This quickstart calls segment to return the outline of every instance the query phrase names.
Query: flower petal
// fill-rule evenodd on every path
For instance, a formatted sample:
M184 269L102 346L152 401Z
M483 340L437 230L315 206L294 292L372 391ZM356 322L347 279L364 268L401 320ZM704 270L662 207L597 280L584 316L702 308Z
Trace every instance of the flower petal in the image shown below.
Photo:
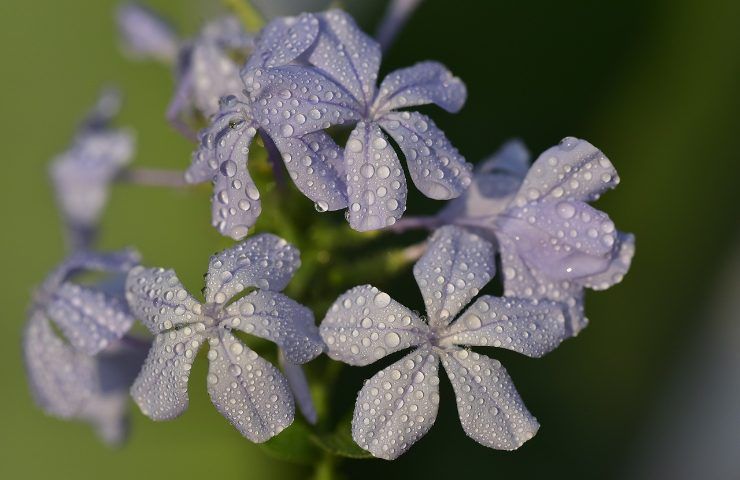
M262 127L274 137L297 137L332 126L358 120L363 110L354 98L341 86L318 70L296 65L287 65L268 69L258 69L254 72L252 82L246 84L253 104L253 112Z
M544 300L539 301L524 299L483 296L463 312L458 319L444 330L440 335L445 343L463 345L500 347L515 351L531 357L539 357L552 350L568 337L565 326L565 318L561 307L557 303Z
M338 9L334 9L317 15L320 20L320 32L315 46L311 52L308 61L331 76L338 83L347 89L361 105L365 107L369 106L374 96L381 56L381 52L379 44L360 29L350 15Z
M287 17L277 18L266 25L261 31L255 43L256 48L250 57L244 70L245 76L249 77L256 67L273 67L286 65L294 60L312 46L318 36L319 26L318 20L313 14L305 13L295 17Z
M497 360L462 349L451 352L447 352L441 356L443 366L447 372L455 392L461 424L468 436L485 446L501 450L515 450L535 435L539 428L537 420L529 413L514 386L507 372Z
M127 130L94 130L84 132L78 136L71 149L54 159L50 171L59 204L63 214L72 228L89 227L97 223L101 213L107 202L109 194L109 186L121 169L132 161L135 143L133 134Z
M54 293L46 309L47 314L61 329L68 341L78 350L88 355L94 355L115 341L121 338L130 328L134 321L125 304L117 298L98 291L71 283L65 281Z
M433 327L447 325L467 303L493 278L495 271L494 251L492 245L478 236L458 227L448 226L439 229L431 236L427 250L414 267L414 275L424 298L430 325Z
M580 282L565 280L553 280L546 277L539 271L529 266L518 253L516 242L506 236L499 236L499 245L504 285L504 293L506 297L511 297L541 299L547 299L559 302L563 305L566 316L566 327L569 335L575 335L587 325L588 321L584 316L583 297L583 286Z
M154 420L167 420L175 418L184 413L188 406L188 381L191 368L198 351L205 338L201 333L195 332L192 327L187 326L180 329L175 329L156 335L153 343L142 369L131 388L131 394L143 414Z
M227 49L242 50L253 46L253 38L244 29L240 20L235 16L231 15L227 15L210 21L203 26L200 33L200 38L206 41L214 43L223 49Z
M533 200L548 198L556 200L574 199L586 202L598 199L602 193L616 186L619 182L619 178L614 167L602 152L586 141L567 136L559 144L543 152L533 164L523 183L515 200L515 204L521 207Z
M126 273L139 263L140 257L139 253L135 250L130 248L112 252L94 252L83 250L77 251L71 254L58 266L49 274L42 285L41 290L48 292L53 292L66 280L76 273L84 271L92 271L110 273Z
M146 268L139 266L130 271L126 281L126 298L132 313L137 318L154 334L161 333L176 327L194 323L200 321L200 304L187 292L174 271L160 268Z
M481 228L491 229L490 220L499 214L508 207L512 199L519 189L529 167L530 157L526 148L519 140L513 140L506 143L492 156L476 166L471 184L458 198L451 201L436 216L445 223L454 223L462 219L467 223L479 221Z
M198 133L200 142L192 157L192 162L185 174L186 182L194 184L212 180L219 171L219 167L225 160L231 160L236 163L248 160L248 153L243 153L241 149L237 147L241 140L247 148L256 134L256 130L248 111L247 99L240 95L227 95L219 100L219 111L209 121L209 125ZM242 141L242 136L248 137Z
M397 155L376 123L359 122L351 134L346 146L344 154L347 170L347 178L348 198L350 203L349 214L350 227L358 231L376 230L392 224L401 218L406 207L407 188L403 171Z
M135 57L153 58L170 63L174 63L178 52L178 39L171 26L149 9L135 3L127 3L120 6L117 11L117 20L118 28L122 37L123 45L125 51Z
M107 395L98 395L93 397L87 401L78 417L92 424L100 438L108 445L113 446L120 445L125 439L128 433L128 420L127 416L128 408L128 395L125 393Z
M433 61L424 61L412 66L396 70L387 75L381 83L376 100L373 105L373 110L377 115L397 109L433 103L439 106L448 112L455 113L461 109L467 99L467 91L465 85L459 78L454 76L444 65Z
M285 358L285 354L282 350L278 350L278 361L288 382L296 403L303 416L310 424L314 425L318 422L318 417L306 376L301 365L296 364Z
M385 115L378 121L380 125L398 144L405 156L411 177L418 189L429 198L445 200L457 197L470 185L472 177L472 167L460 154L443 133L429 117L415 112L393 112Z
M514 240L518 254L530 267L539 271L546 277L555 280L573 280L600 273L606 270L611 262L613 249L617 240L617 234L614 224L606 214L580 201L563 200L559 201L545 200L531 203L524 207L510 207L504 215L497 219L497 232L499 237L506 236Z
M584 285L589 288L596 290L604 290L621 281L629 269L635 252L635 238L633 234L617 231L617 239L613 251L613 256L608 268L602 272L584 279Z
M273 342L277 344L291 362L303 364L317 357L323 351L323 343L319 335L311 310L280 293L262 290L256 290L226 307L226 316L223 321L225 325Z
M352 424L352 436L357 444L377 457L392 460L400 456L429 431L436 418L439 400L439 379L438 374L439 358L428 348L420 348L379 372L366 382L357 397Z
M287 381L277 368L260 357L227 331L220 331L218 339L214 338L210 340L208 384L208 392L215 407L240 433L251 441L261 443L276 435L292 423L294 416L294 405Z
M196 41L191 51L190 66L192 77L192 100L195 107L205 116L211 116L219 111L219 99L224 96L240 92L244 88L239 72L239 67L227 54L223 49L213 42L203 41Z
M35 311L31 316L25 328L23 339L23 356L32 394L37 405L47 413L62 418L73 418L81 411L85 403L95 391L95 365L93 359L75 350L55 334L50 324L41 311Z
M328 349L327 353L331 358L356 366L366 365L384 357L388 354L421 344L429 338L429 330L426 324L413 312L393 299L387 294L370 285L363 285L351 289L339 297L330 308L320 326L320 332Z
M206 278L205 297L207 303L223 304L247 287L256 287L263 290L280 291L285 288L300 265L300 252L291 244L281 238L271 234L260 234L251 237L246 240L211 257Z
M322 131L318 131L295 138L286 138L279 136L271 137L280 152L291 179L302 193L314 202L318 211L332 211L346 208L348 204L344 174L343 151L328 134Z

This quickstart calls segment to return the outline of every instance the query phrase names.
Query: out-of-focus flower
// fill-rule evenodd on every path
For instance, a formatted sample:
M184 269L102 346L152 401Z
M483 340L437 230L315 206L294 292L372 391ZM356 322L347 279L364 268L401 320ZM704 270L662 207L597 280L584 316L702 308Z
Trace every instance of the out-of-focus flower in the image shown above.
M128 3L119 8L117 19L123 42L123 49L140 58L149 58L177 64L176 72L177 82L174 95L167 112L168 119L185 134L192 135L178 118L186 109L192 108L207 118L218 111L220 97L243 89L239 75L239 64L233 57L244 58L251 49L252 39L243 29L239 21L233 17L224 17L206 24L195 38L188 40L179 39L172 29L153 12L136 4Z
M524 405L508 375L499 362L469 350L464 346L491 346L505 348L533 357L539 357L550 351L567 337L563 312L558 304L550 301L482 296L458 316L463 307L478 294L494 275L495 265L492 245L480 237L455 226L446 226L435 232L426 251L414 268L414 274L426 304L427 324L416 314L371 285L357 286L339 297L329 310L320 327L330 357L354 365L366 365L395 352L414 347L412 352L368 380L358 395L352 425L353 438L362 447L378 457L389 459L397 458L430 429L436 418L438 407L438 365L441 360L455 391L460 419L464 430L471 438L488 447L507 450L516 449L536 433L540 426Z
M522 144L515 141L506 145L495 155L477 167L471 188L434 217L406 219L396 227L421 226L432 228L447 224L463 226L484 236L497 245L501 259L506 296L554 300L565 304L570 333L576 335L587 323L583 309L584 288L603 290L621 281L628 270L635 250L634 235L617 231L607 214L595 209L588 204L619 183L617 172L603 153L586 141L567 137L559 145L544 151L529 169L529 153Z
M131 344L123 337L134 321L123 298L123 280L125 273L138 262L138 254L130 249L114 253L102 254L79 251L73 254L51 273L36 293L24 334L23 351L27 374L35 401L46 413L60 418L85 420L93 424L106 442L114 444L123 440L126 433L127 401L129 388L144 359L144 352L138 343ZM86 272L102 272L110 274L110 279L91 285L73 283L72 276ZM55 333L52 323L64 334L63 338Z
M110 122L120 109L120 95L117 90L109 89L103 92L98 102L81 126L69 150L56 157L51 164L50 173L56 193L57 200L65 221L73 248L88 248L95 235L100 216L107 202L111 183L132 160L135 144L134 135L130 130L110 128Z
M189 372L198 350L205 341L209 343L208 392L218 411L247 438L255 442L264 442L291 424L294 417L294 402L286 379L277 368L260 357L237 338L234 331L240 331L276 342L287 360L300 364L310 361L321 353L323 346L317 330L312 312L279 292L285 287L300 264L299 252L284 240L271 234L260 234L212 257L206 277L205 304L199 303L187 292L172 270L137 267L130 272L126 286L126 295L133 312L156 336L144 366L130 391L144 414L155 420L173 419L183 413L189 404L187 391ZM246 291L246 295L230 303L234 297Z
M130 56L137 59L154 59L164 62L174 64L177 58L179 47L179 39L172 26L154 12L144 6L134 3L126 3L119 6L116 19L121 37L122 49Z

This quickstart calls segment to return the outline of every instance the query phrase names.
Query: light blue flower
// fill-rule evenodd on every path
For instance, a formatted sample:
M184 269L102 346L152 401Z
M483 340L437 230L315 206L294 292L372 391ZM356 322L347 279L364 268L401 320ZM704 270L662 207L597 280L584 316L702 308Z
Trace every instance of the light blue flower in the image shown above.
M208 392L215 407L245 437L255 442L264 442L291 424L294 417L294 402L287 380L276 367L260 357L237 338L234 331L240 331L276 342L288 362L300 364L310 361L322 352L323 347L312 312L279 292L285 287L300 264L299 252L284 240L269 234L260 234L211 257L206 278L205 303L201 304L186 291L172 270L138 267L130 271L127 281L126 296L133 312L155 336L154 342L141 372L133 385L131 394L143 413L154 420L173 419L184 412L188 405L188 380L191 367L199 348L207 341L209 346ZM231 302L240 293L247 294Z
M138 254L130 249L119 252L104 254L77 251L51 273L35 294L23 338L23 352L29 384L35 401L46 413L60 418L84 420L94 425L103 439L109 443L118 443L124 439L127 431L127 410L128 390L144 358L140 343L123 338L134 321L123 298L123 275L138 262ZM90 285L82 285L74 282L73 277L77 274L92 271L109 273L108 280ZM64 338L55 333L52 323L61 331Z
M424 226L432 228L447 224L463 226L484 236L496 244L501 258L505 295L517 297L554 300L565 304L570 333L574 335L588 324L584 314L584 288L603 290L621 281L629 269L635 249L635 236L617 230L607 214L588 205L619 183L619 177L613 165L602 152L586 141L568 137L558 145L547 150L529 167L530 157L525 147L518 141L507 143L496 155L477 166L471 187L459 198L451 202L434 217L403 219L409 223L397 225L401 229L410 226Z
M352 365L366 365L395 352L413 347L411 352L367 381L358 395L352 425L353 439L363 448L380 458L395 459L429 431L436 418L439 399L438 368L440 361L447 372L456 394L459 415L464 430L471 438L488 447L507 450L516 449L536 433L540 426L524 405L508 375L499 362L469 350L466 346L491 346L505 348L533 357L539 357L555 348L567 337L563 311L556 302L481 296L463 311L465 307L494 276L495 267L493 246L482 238L458 227L446 226L436 231L430 239L428 249L414 267L414 275L424 298L427 321L370 284L356 287L338 297L319 327L330 357Z

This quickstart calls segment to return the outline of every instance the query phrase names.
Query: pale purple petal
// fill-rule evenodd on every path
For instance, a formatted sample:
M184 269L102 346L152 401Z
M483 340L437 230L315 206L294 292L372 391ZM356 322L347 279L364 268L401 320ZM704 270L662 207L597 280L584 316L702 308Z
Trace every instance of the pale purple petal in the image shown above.
M471 182L472 167L460 154L443 133L429 117L415 112L392 112L385 115L379 119L378 123L396 142L404 153L412 180L418 189L429 198L445 200L457 197L464 192Z
M320 333L327 346L327 353L331 358L356 366L366 365L384 357L388 354L421 344L427 340L430 335L428 327L415 313L394 300L387 294L369 285L364 285L353 288L337 298L330 308L320 326Z
M23 339L23 356L32 394L37 405L47 413L62 418L72 418L78 414L95 389L95 365L93 359L75 350L55 334L49 322L40 311L35 311L31 316L25 328Z
M303 416L310 424L315 425L318 420L318 415L312 398L311 393L307 379L302 367L286 359L282 350L278 350L278 361L288 382L296 403Z
M317 357L323 351L323 343L319 335L311 310L280 293L262 290L256 290L226 307L226 315L223 320L224 325L273 342L280 347L290 362L303 364Z
M540 357L557 347L567 336L564 314L560 305L552 301L483 296L463 312L458 319L440 333L440 343L476 346L490 346L504 348L532 357Z
M427 250L414 267L414 275L424 298L430 326L443 326L450 322L457 314L493 277L495 271L494 250L490 243L478 236L458 227L448 226L439 229L431 236Z
M492 226L488 222L507 208L520 187L529 167L530 157L526 147L519 140L513 140L506 143L492 156L476 166L471 184L458 198L451 201L437 215L440 220L446 223L454 223L461 220L471 223L479 222L480 226L489 230Z
M438 375L439 359L429 348L420 348L379 372L366 382L357 397L352 424L352 436L356 443L362 448L371 452L374 456L390 460L397 458L428 432L436 419L439 401L439 379Z
M167 420L175 418L184 413L188 406L188 381L193 362L205 338L201 333L195 332L193 328L186 326L179 329L175 329L156 335L148 356L141 371L135 381L131 389L131 394L143 414L154 420Z
M485 446L501 450L515 450L537 433L539 426L537 421L526 408L507 372L497 360L466 350L459 349L454 352L445 352L441 357L443 366L447 372L455 392L461 424L468 436Z
M584 286L596 290L604 290L621 281L629 269L635 250L635 238L633 234L621 232L617 232L617 240L612 253L612 259L607 269L602 272L583 279Z
M285 288L300 265L300 253L295 247L283 239L272 234L258 234L244 241L211 257L206 278L205 297L207 303L223 304L247 287L256 287L264 290L279 291Z
M262 127L274 137L297 137L316 131L358 120L363 110L360 104L343 88L318 70L296 65L288 65L279 67L264 69L259 69L254 72L254 81L246 84L253 104L253 113Z
M252 47L253 39L251 35L247 34L238 18L234 16L225 16L208 22L202 29L200 33L200 39L213 43L224 49L243 50Z
M90 226L96 224L108 200L110 184L124 167L130 163L133 156L135 140L133 134L127 130L94 130L81 132L70 149L53 160L50 171L56 194L62 212L72 228Z
M522 206L534 200L545 198L556 200L574 199L586 202L598 199L602 193L616 186L620 182L616 171L611 163L602 152L588 142L568 136L557 145L543 152L534 163L526 177L515 200L515 205Z
M124 393L116 393L118 394L100 395L94 396L87 401L79 414L79 418L88 422L93 425L98 436L107 444L111 446L116 446L121 444L125 440L128 433L128 420L127 416L128 408L128 394Z
M297 58L312 46L318 36L319 24L318 20L314 15L305 13L295 17L289 17L277 18L265 26L260 33L255 43L256 47L249 59L244 70L245 83L251 85L253 71L260 67L273 67L286 65Z
M558 280L553 280L546 277L539 271L529 266L518 253L516 242L506 236L499 236L499 245L504 285L504 294L508 297L547 299L562 303L565 308L567 329L570 335L575 335L587 325L588 321L584 316L583 297L583 286L580 281Z
M199 41L194 44L191 54L190 65L192 80L192 100L195 107L207 117L218 112L219 108L219 99L224 96L235 94L242 91L243 85L239 72L239 66L228 56L227 52L213 42Z
M597 210L585 203L573 200L544 200L530 203L523 207L511 207L497 219L496 230L499 237L506 236L513 239L518 253L531 268L539 271L548 278L554 280L573 280L605 271L612 260L612 252L618 237L614 224L605 213Z
M261 213L261 207L260 194L247 169L247 162L249 147L255 133L254 127L243 124L230 131L220 140L215 154L217 159L220 163L218 171L214 178L214 183L212 201L212 225L222 234L237 240L244 238Z
M185 173L185 178L188 183L199 183L212 180L219 171L219 166L226 160L230 159L235 162L247 161L247 154L242 154L237 144L246 140L246 148L256 134L255 126L251 122L246 99L240 95L228 95L219 99L220 111L210 119L208 126L199 132L199 138L200 142L197 149L193 154L191 165ZM249 137L242 140L243 135Z
M174 271L160 268L145 268L140 266L130 270L126 283L126 298L132 313L139 320L154 334L167 331L175 327L187 325L200 321L200 304L187 292Z
M129 248L113 252L97 252L82 250L76 251L70 255L48 275L40 289L44 293L52 294L63 282L75 274L84 271L91 271L115 274L126 273L138 264L140 259L140 255L136 250Z
M117 13L117 20L118 28L122 37L123 47L126 52L135 57L152 58L170 63L175 61L178 51L178 39L172 27L152 11L136 3L126 3L119 7Z
M276 435L292 423L294 416L294 403L287 381L277 368L260 357L230 333L222 330L218 337L210 339L208 385L208 392L215 407L242 435L254 442L261 443Z
M286 138L279 136L271 137L282 156L284 163L293 182L304 195L315 202L318 211L331 211L346 208L348 204L344 174L343 151L333 140L329 135L321 131L317 131L297 138Z
M349 221L352 228L358 231L376 230L393 224L402 216L406 206L407 189L404 174L397 155L376 123L359 122L349 137L344 154L347 170L347 182L349 203Z
M433 61L425 61L406 68L399 69L387 75L380 85L377 97L371 110L377 115L397 109L433 103L452 113L458 112L466 102L467 92L465 85L459 78L454 76L444 65Z
M309 62L328 74L339 84L346 88L364 109L369 107L375 94L378 72L381 59L381 53L379 44L360 29L351 16L340 10L335 9L316 15L320 20L320 31L317 41L308 58Z
M47 314L60 328L71 345L78 350L88 355L94 355L122 337L132 326L134 319L129 312L127 307L120 299L89 288L66 282L55 291L46 307Z

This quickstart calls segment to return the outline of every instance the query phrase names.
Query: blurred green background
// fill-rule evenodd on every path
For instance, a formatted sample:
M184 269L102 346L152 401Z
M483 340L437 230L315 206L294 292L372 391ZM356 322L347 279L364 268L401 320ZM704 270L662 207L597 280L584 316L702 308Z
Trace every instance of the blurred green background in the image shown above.
M637 256L623 284L586 296L590 327L540 361L493 351L506 365L527 404L543 426L537 436L516 453L489 451L466 438L458 422L450 385L443 379L441 412L432 431L398 461L347 460L338 469L350 479L408 475L514 475L529 478L626 478L668 381L680 375L676 362L710 324L707 315L723 264L738 238L740 194L737 140L740 132L740 2L728 0L518 1L426 0L386 56L381 74L426 58L444 62L469 85L469 102L458 116L432 110L434 119L469 160L478 161L511 137L521 137L536 154L568 135L585 138L605 152L618 169L623 183L598 202L621 229L637 234ZM21 363L20 338L30 291L64 255L64 241L46 172L48 161L68 146L77 124L104 84L116 83L126 95L120 123L138 131L137 166L182 169L188 164L191 147L163 121L172 88L171 72L155 63L130 63L119 52L113 19L115 0L20 1L0 1L0 57L3 63L0 97L3 175L0 185L2 278L0 290L5 336L0 356L3 375L0 399L0 475L4 478L130 478L134 477L299 478L312 474L309 468L281 462L242 438L211 406L205 391L205 362L195 362L190 410L177 421L155 424L135 411L130 442L116 451L102 445L87 425L48 418L32 404ZM105 218L101 247L138 246L147 264L174 267L190 290L198 292L209 254L230 244L209 226L209 188L178 191L121 185L115 188ZM188 34L221 8L217 2L160 0L148 2ZM372 282L412 306L422 306L408 269L386 279L378 275ZM354 393L377 366L343 372L335 400L349 408ZM366 1L361 24L372 33L385 2ZM434 212L441 205L412 194L408 213ZM400 238L376 239L373 248L419 241L424 235L410 234ZM339 283L335 296L351 285ZM313 211L307 200L297 208ZM341 226L341 212L330 220Z

